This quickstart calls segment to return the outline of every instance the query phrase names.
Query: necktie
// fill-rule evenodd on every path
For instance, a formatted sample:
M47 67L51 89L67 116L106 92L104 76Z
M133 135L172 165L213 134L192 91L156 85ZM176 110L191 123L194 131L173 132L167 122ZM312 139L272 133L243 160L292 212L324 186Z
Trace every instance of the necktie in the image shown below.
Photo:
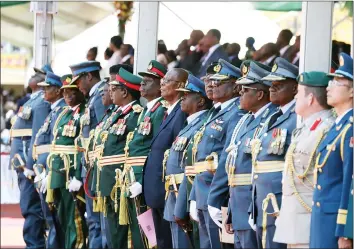
M254 115L252 115L248 118L247 123L247 128L255 118Z
M273 113L273 115L270 119L268 126L269 127L271 127L283 113L280 108L274 115Z
M168 112L166 110L163 118L163 121L165 121L168 115Z

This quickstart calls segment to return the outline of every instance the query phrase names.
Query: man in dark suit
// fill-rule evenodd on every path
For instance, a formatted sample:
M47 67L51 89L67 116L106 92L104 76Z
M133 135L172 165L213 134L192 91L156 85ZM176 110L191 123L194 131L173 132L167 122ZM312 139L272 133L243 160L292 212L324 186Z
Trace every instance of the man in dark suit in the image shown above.
M162 165L164 160L165 151L169 149L180 131L184 126L187 117L186 114L181 111L180 102L180 93L175 90L179 88L183 88L188 78L188 72L182 69L171 69L164 77L161 82L161 95L169 104L164 120L161 125L159 130L151 142L151 149L144 167L143 186L143 191L147 206L151 207L154 223L158 248L172 248L172 243L170 225L163 217L165 201L165 194L164 177L165 173Z
M237 43L233 43L228 45L226 51L229 58L230 63L236 67L240 68L241 64L242 64L242 60L239 59L240 45Z
M254 60L260 62L268 66L272 67L274 64L275 60L279 55L279 50L276 44L272 43L266 43L258 50L254 53L253 61Z
M212 29L208 31L208 32L202 40L204 45L209 48L207 53L200 59L199 64L200 67L195 76L199 78L200 78L206 75L206 71L208 67L211 63L220 60L218 59L223 59L227 61L229 60L227 55L220 44L221 34L219 30L216 29Z

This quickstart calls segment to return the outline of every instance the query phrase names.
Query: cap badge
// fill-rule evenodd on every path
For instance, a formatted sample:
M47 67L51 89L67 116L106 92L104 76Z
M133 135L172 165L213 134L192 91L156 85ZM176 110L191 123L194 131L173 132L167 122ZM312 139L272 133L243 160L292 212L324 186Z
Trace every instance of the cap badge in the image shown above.
M216 64L218 65L214 66L214 70L217 74L218 73L221 71L221 65L220 64Z
M249 69L245 64L242 69L243 76L247 74L249 70Z
M153 66L151 62L148 66L148 70L150 70L154 67Z
M344 61L343 56L340 56L339 61L340 66L343 66L344 65Z
M301 74L300 77L300 82L303 82L303 74Z
M278 67L277 64L274 64L271 71L274 72L276 71Z
M65 81L68 85L71 81L71 78L67 77L65 80Z

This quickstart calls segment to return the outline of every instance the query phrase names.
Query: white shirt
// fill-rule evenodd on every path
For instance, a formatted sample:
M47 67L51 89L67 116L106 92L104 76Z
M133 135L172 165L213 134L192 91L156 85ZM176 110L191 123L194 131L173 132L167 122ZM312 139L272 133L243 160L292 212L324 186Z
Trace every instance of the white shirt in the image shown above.
M295 103L295 99L294 99L287 104L281 107L280 108L283 114L290 109L293 104Z
M79 104L73 107L71 107L71 109L74 113L76 110L76 109L81 105Z
M111 58L107 60L107 62L106 67L109 68L114 65L119 64L119 62L120 62L122 58L121 57L119 49L118 51L116 51L112 54Z
M346 114L353 110L351 107L350 109L345 112L345 113L340 116L336 118L335 123L338 124L343 118Z
M169 115L177 104L178 104L180 100L177 101L172 105L167 108L167 114Z
M228 105L229 107L229 103L230 104L238 98L236 96L235 98L231 98L233 99L228 100L225 102L221 103L221 110L225 109Z
M279 50L280 56L283 56L284 54L290 46L291 45L288 45Z
M178 61L174 61L170 62L167 66L168 70L170 70L176 67L178 63Z
M216 44L210 48L207 55L204 59L202 63L203 67L207 61L210 57L215 51L217 48L221 46L220 44Z
M265 61L263 62L264 64L269 65L272 60L277 56L275 55L274 55L270 57Z
M55 110L54 109L59 103L63 98L61 98L59 99L53 103L51 105L51 110Z
M261 115L266 108L268 108L268 107L271 103L270 101L269 103L265 105L255 113L253 115L255 119L260 115Z
M135 100L126 105L122 107L119 107L118 111L120 108L122 111L123 112L135 102Z
M155 99L150 101L146 104L147 110L146 114L147 113L150 112L150 111L154 105L155 105L158 100L160 100L161 97L157 97L159 98L155 98Z
M296 56L295 57L292 61L292 64L294 64L299 60L300 56L300 52L297 52Z
M202 114L208 110L203 110L198 112L197 112L187 117L187 123L189 124L191 123Z
M218 102L214 104L214 107L215 109L219 107L220 105L221 107L221 103L219 102Z
M101 82L97 82L90 90L89 93L90 98L99 86L99 83Z
M121 59L120 64L121 64L127 61L131 58L131 55L129 54L125 56Z

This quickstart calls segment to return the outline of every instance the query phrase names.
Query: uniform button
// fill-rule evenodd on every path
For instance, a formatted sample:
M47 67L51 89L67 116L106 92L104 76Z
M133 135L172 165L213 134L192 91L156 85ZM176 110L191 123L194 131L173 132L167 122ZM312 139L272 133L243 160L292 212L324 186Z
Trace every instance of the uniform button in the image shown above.
M317 202L316 205L318 207L320 207L320 202Z
M209 136L212 138L213 138L213 135Z
M137 130L137 128L134 129Z
M317 189L320 190L321 190L321 186L319 185L317 185Z
M187 157L184 159L188 159L188 157Z
M353 196L354 194L353 189L352 188L351 193Z
M320 168L318 169L319 173L322 173L322 169Z
M261 152L262 148L262 147L260 147L259 149Z
M314 201L312 201L312 207L314 205Z
M258 179L258 175L254 175L254 179Z
M265 138L267 135L267 133L265 133L264 136Z

